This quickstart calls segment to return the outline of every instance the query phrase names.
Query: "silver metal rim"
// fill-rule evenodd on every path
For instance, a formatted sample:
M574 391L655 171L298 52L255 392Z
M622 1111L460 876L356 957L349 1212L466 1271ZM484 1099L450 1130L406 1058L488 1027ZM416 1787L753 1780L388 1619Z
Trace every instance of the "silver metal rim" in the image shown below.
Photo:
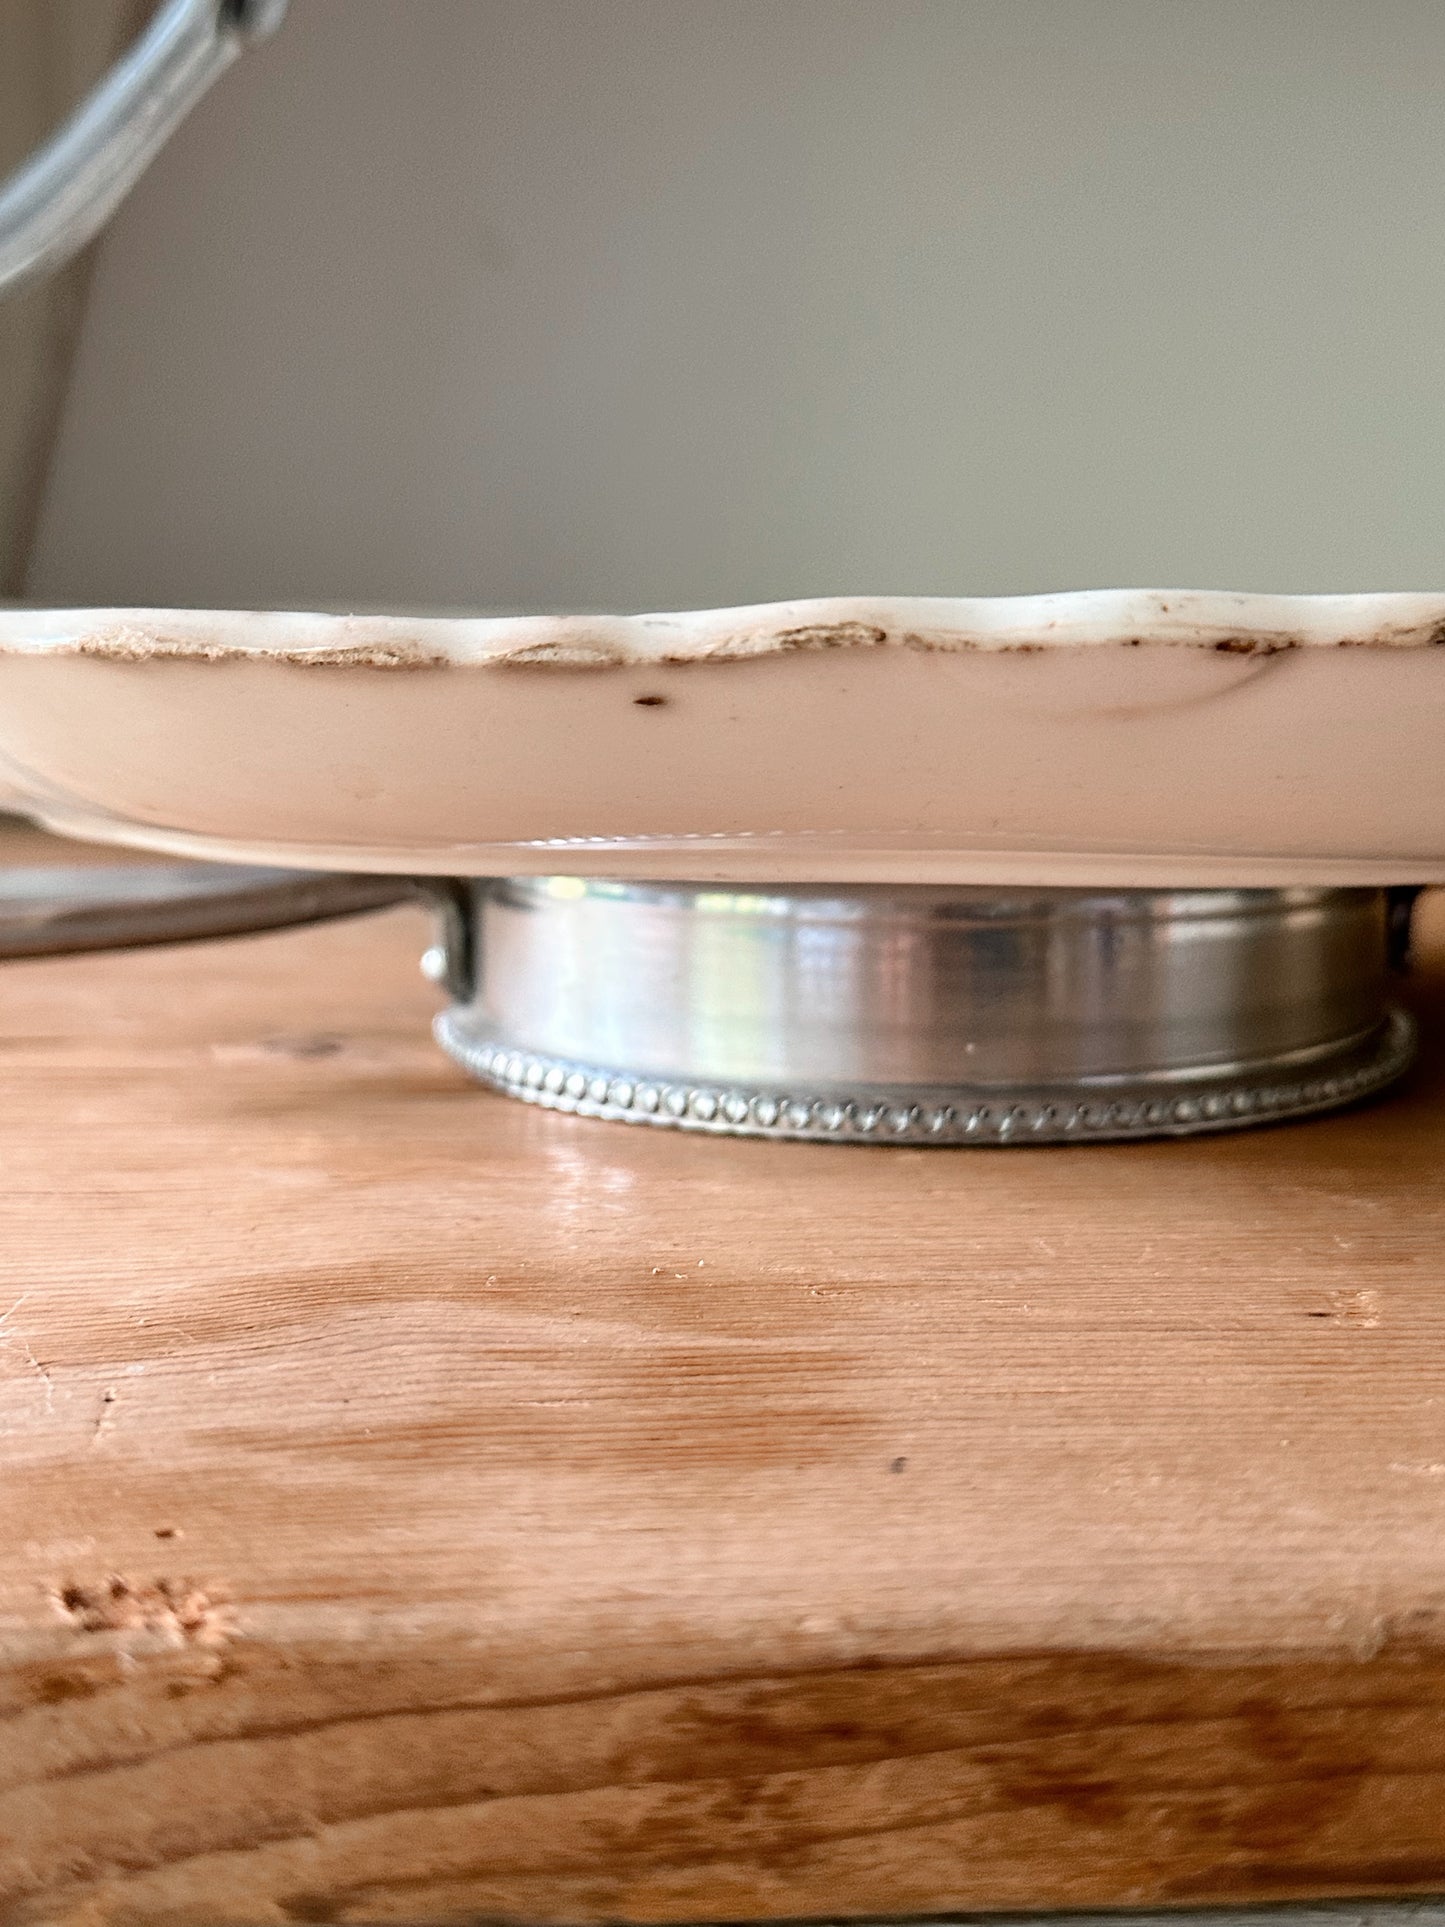
M155 865L61 866L0 870L0 959L27 958L225 938L349 916L393 905L417 894L405 879L357 875L334 875L187 862Z
M462 1012L446 1011L435 1022L437 1041L461 1066L499 1092L545 1108L605 1120L768 1139L907 1146L1055 1144L1188 1136L1306 1117L1348 1105L1382 1090L1408 1068L1416 1048L1417 1026L1405 1011L1392 1007L1377 1031L1298 1068L1294 1077L1272 1065L1268 1077L1203 1080L1183 1095L1174 1081L1166 1091L1147 1079L997 1092L965 1088L847 1093L768 1090L643 1078L613 1069L553 1058L473 1035Z

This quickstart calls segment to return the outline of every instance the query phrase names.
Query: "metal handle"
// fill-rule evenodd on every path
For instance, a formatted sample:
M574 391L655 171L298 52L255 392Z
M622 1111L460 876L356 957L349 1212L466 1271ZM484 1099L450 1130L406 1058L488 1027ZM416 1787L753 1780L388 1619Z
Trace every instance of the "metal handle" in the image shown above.
M186 114L245 47L271 34L284 17L288 0L166 0L142 34L58 131L0 186L0 292L8 292L59 267L95 236Z
M412 900L416 893L408 879L361 874L331 874L188 862L0 868L0 960L223 938L354 915Z

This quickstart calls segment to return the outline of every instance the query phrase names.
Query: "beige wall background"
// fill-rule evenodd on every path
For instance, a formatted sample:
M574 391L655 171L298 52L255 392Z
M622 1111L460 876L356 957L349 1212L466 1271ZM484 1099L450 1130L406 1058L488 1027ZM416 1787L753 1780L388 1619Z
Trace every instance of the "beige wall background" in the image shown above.
M1003 592L1116 582L1306 589L1445 586L1445 9L1431 0L700 0L295 0L287 27L225 80L147 178L103 244L29 583L45 599L123 602L668 607L830 591Z
M0 595L16 594L23 579L51 445L81 314L89 268L88 257L42 286L0 302ZM18 163L98 77L146 9L136 0L0 0L0 175Z

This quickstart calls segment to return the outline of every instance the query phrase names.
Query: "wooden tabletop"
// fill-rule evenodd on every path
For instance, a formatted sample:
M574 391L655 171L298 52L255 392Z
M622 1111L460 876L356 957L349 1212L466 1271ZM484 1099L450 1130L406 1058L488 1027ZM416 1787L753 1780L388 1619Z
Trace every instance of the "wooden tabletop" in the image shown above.
M231 943L0 966L0 1922L70 1927L197 1927L198 1922L714 1920L1441 1890L1445 1884L1445 924L1432 903L1417 995L1429 1036L1422 1070L1392 1099L1324 1122L1164 1145L941 1151L741 1143L546 1115L472 1087L429 1041L434 995L416 969L429 926L415 910Z

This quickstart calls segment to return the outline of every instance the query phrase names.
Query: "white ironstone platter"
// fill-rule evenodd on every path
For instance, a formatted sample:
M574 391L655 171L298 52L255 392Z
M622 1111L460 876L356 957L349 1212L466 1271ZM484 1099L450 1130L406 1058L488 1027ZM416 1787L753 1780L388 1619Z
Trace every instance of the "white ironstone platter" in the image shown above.
M1017 598L834 597L684 614L457 617L124 609L0 610L0 782L45 822L75 834L212 859L330 869L466 875L565 874L710 880L1212 887L1445 881L1445 593L1288 596L1192 591L1093 590Z

